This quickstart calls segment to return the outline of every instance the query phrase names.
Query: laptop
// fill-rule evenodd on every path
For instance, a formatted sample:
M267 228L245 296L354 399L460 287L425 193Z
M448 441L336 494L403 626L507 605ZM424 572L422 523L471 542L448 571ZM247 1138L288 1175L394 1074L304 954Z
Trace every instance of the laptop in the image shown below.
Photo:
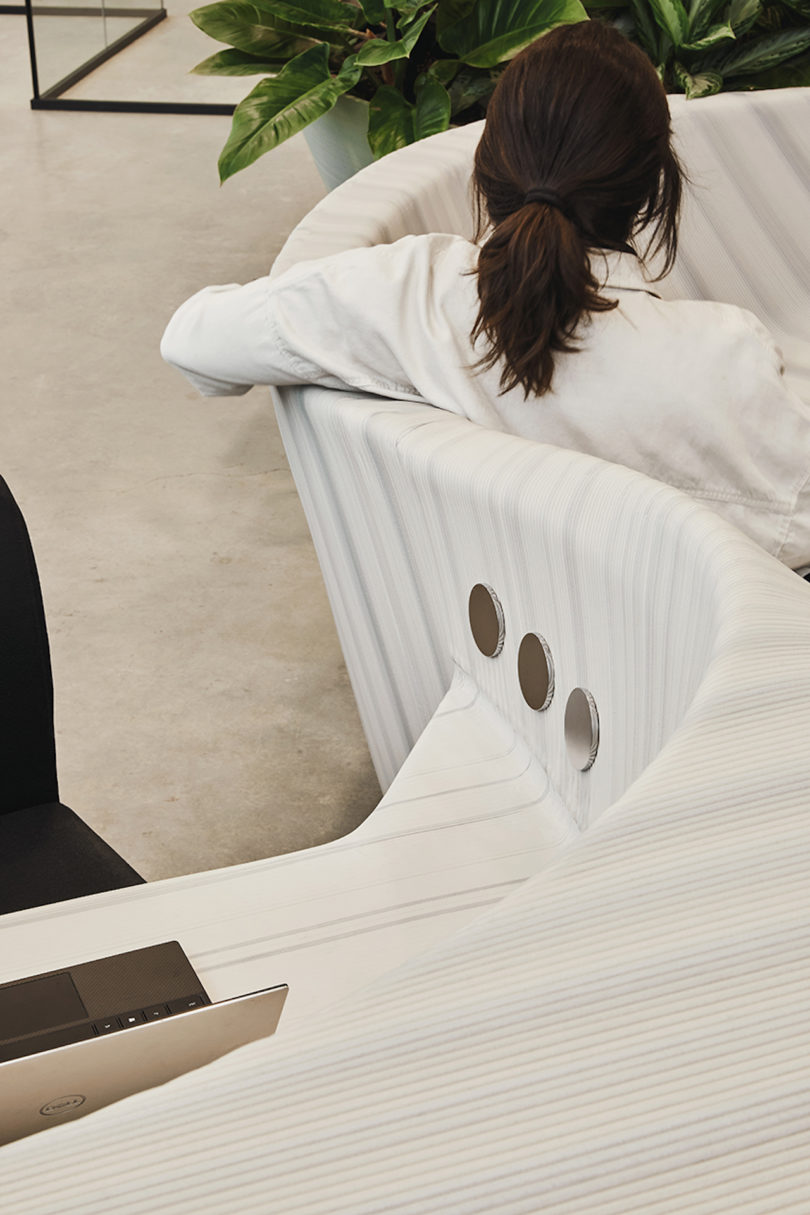
M0 985L0 1145L74 1119L129 1095L160 1084L206 1064L236 1048L275 1032L289 988L283 984L212 1004L179 943L174 940Z

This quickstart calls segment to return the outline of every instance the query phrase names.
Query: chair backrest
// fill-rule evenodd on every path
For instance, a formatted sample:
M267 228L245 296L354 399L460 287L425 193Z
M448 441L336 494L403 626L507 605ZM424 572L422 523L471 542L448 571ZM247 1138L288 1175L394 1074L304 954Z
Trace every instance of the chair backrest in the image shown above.
M59 800L58 794L53 719L53 691L50 657L40 586L33 552L24 519L7 484L0 477L0 578L3 584L0 599L0 796L0 814Z

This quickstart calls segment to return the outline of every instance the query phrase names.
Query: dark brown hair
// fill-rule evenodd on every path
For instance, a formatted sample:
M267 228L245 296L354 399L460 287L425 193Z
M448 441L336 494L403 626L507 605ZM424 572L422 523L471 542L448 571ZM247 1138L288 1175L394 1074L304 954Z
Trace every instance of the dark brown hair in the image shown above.
M589 250L633 251L628 242L635 233L650 229L645 255L664 252L663 276L675 259L682 173L670 144L670 118L666 96L655 70L643 52L612 27L593 20L556 27L516 57L505 70L490 100L484 132L476 151L473 178L480 240L491 224L479 255L477 276L480 307L471 338L487 337L490 349L477 366L487 369L502 361L501 393L520 385L526 394L542 395L551 387L554 353L576 351L575 331L585 313L611 310L617 303L602 297L588 258Z

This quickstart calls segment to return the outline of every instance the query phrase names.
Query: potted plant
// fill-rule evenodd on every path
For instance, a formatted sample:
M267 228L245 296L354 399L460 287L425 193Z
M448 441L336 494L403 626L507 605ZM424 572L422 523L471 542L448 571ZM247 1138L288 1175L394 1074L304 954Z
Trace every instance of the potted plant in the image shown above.
M585 0L590 14L611 20L649 55L668 91L685 93L688 98L702 97L724 90L768 88L810 84L810 0L693 0L687 4L680 0Z
M354 125L363 141L342 176L348 176L359 166L357 157L371 159L459 123L480 119L501 70L512 57L553 26L588 18L580 0L402 0L394 7L377 0L218 0L190 13L197 27L229 47L210 56L193 70L202 74L264 77L235 109L231 132L218 161L221 182L334 109L342 98L342 126Z
M232 130L218 162L222 182L297 132L305 129L325 183L331 187L374 158L457 124L481 119L500 72L513 56L555 25L597 16L614 23L649 55L668 91L699 98L725 89L767 88L810 83L810 0L595 0L516 0L403 0L394 7L377 0L218 0L190 13L194 24L229 48L213 54L192 70L201 74L265 77L235 109ZM342 152L337 164L328 162L335 142L324 128L327 114Z

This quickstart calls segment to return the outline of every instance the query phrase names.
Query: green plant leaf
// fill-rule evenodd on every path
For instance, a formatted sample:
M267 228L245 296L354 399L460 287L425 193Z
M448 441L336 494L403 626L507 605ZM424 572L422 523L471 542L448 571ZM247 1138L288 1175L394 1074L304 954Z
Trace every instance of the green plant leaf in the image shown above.
M422 9L431 4L436 7L436 0L409 0L409 2L396 4L396 10L402 17L407 18L415 15Z
M719 72L724 76L744 76L774 68L810 47L810 28L802 29L785 29L777 33L764 36L739 47L720 57L712 57L711 70Z
M458 73L461 66L460 62L456 59L441 59L433 62L428 69L427 74L431 77L438 80L446 86L453 80Z
M810 52L805 52L783 64L759 73L737 79L732 77L725 82L728 88L741 90L781 88L810 86Z
M261 81L234 111L232 129L219 160L220 181L224 181L331 109L339 96L346 92L357 83L362 70L352 57L348 58L336 77L329 72L329 47L323 43L306 51L285 65L277 76Z
M694 41L684 43L679 47L679 51L699 52L710 49L725 42L736 40L736 36L730 24L712 26L702 37Z
M191 69L192 74L230 76L246 76L278 72L284 65L283 61L269 62L261 58L236 49L228 49L214 54Z
M433 11L431 7L408 26L401 39L394 41L389 41L383 38L375 38L366 42L357 53L356 61L364 66L373 66L408 57Z
M463 67L450 85L449 92L451 103L451 111L453 115L461 113L473 105L489 98L494 90L496 80L490 72Z
M629 0L635 24L637 34L640 44L655 64L659 62L659 52L658 47L659 41L656 30L656 25L652 18L648 4L645 0Z
M343 3L339 0L270 0L256 0L257 6L279 20L286 22L298 29L339 30L351 28L359 13L355 6Z
M381 86L370 102L369 115L368 142L375 159L379 159L390 152L413 142L413 107L398 90L390 86Z
M654 18L657 23L670 39L674 47L679 47L688 39L689 19L681 0L649 0L651 10Z
M510 59L555 25L587 20L587 14L580 0L488 0L477 4L469 13L439 33L439 42L442 48L472 66L489 68Z
M437 12L437 30L440 35L446 29L468 15L479 0L439 0Z
M747 32L753 25L762 11L762 5L760 0L732 0L728 12L728 19L735 33L738 37ZM810 0L807 6L810 12Z
M450 122L450 97L441 82L424 75L417 91L416 103L412 104L395 88L388 86L381 87L370 102L368 139L369 145L376 159L416 141L447 129Z
M274 59L287 60L320 44L322 40L290 33L276 27L267 13L245 0L219 0L219 2L193 10L189 15L194 24L214 39L249 53Z
M405 48L402 41L389 42L384 38L375 38L364 43L357 55L358 62L363 66L377 66L394 60L408 57L408 52Z
M360 0L361 7L367 21L372 25L385 23L386 15L386 8L383 0Z
M723 84L723 77L714 72L702 72L693 74L689 72L679 63L675 62L673 66L675 78L684 90L687 100L711 95L719 92Z
M402 15L408 20L400 20L399 27L403 38L411 38L411 47L415 44L430 16L432 16L436 8L436 0L432 0L429 6L422 4L418 5L410 14L402 9ZM419 9L428 9L420 13ZM412 34L416 30L415 36Z
M782 0L787 6L805 16L810 16L810 0Z
M719 10L723 8L728 0L692 0L688 13L688 25L687 34L690 41L697 41L711 26Z
M451 115L451 105L449 93L438 80L426 78L421 86L416 91L416 101L413 113L413 127L415 140L423 139L448 129Z

